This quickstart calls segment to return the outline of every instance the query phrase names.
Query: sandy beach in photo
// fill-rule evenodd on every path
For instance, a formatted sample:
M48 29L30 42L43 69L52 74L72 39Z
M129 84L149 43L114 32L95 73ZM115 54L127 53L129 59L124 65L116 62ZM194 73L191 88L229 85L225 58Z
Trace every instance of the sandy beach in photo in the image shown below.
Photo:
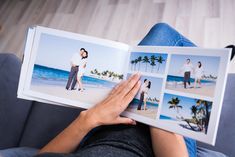
M193 84L192 82L192 87L189 87L185 89L183 86L184 85L182 85L175 87L171 85L166 85L166 89L177 91L187 93L193 94L197 94L199 95L213 97L214 95L215 88L215 84L213 85L204 85L202 84L201 88L193 88Z
M142 116L154 119L156 119L157 111L158 111L158 107L154 108L151 108L151 107L146 110L137 110L137 108L133 107L132 108L131 106L127 108L126 111L134 113Z
M185 121L171 120L164 119L160 119L162 122L163 120L165 124L166 122L169 126L173 126L171 127L176 129L174 130L178 130L187 129L189 131L191 131L195 133L205 135L205 133L200 131L193 131L188 125ZM195 124L191 124L192 126L196 128L196 125Z
M110 91L110 89L108 88L96 88L92 87L84 86L85 90L82 92L77 91L79 90L66 90L65 87L61 86L50 85L36 84L32 84L31 86L31 90L45 94L62 98L75 101L79 101L88 103L93 104L99 102L105 98Z

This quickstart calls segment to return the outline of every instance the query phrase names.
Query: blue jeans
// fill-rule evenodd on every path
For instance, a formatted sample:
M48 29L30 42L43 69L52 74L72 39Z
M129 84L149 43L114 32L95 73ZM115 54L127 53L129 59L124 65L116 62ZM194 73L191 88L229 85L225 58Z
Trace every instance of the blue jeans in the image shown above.
M117 126L113 129L108 126L101 129L98 133L95 130L93 134L99 134L92 137L92 133L90 139L88 136L88 140L82 140L84 141L82 145L81 151L79 153L80 155L90 153L88 152L86 153L87 145L91 147L93 143L94 144L100 143L99 140L104 140L101 142L110 144L110 146L114 146L117 142L113 144L111 139L118 141L124 135L122 134L126 134L125 138L126 137L134 137L139 136L139 138L133 141L142 149L137 149L137 151L144 150L148 153L150 151L147 146L149 142L146 137L146 129L148 132L148 126L139 125L137 126L124 126L124 128ZM180 34L175 30L168 25L163 23L159 23L152 27L152 28L149 32L139 44L139 45L160 46L195 46L194 44ZM196 141L188 138L184 138L185 140L190 157L225 157L223 154L208 150L200 148L197 149ZM0 150L0 157L31 157L37 153L37 149L29 148L11 148L13 149ZM102 137L102 139L97 137L98 136L103 136L101 134L105 134L106 139ZM50 154L54 157L60 156L59 154ZM104 147L98 150L103 150L107 152L107 149ZM127 139L124 141L131 142L131 138ZM121 148L120 150L120 155L124 152ZM95 155L97 155L98 151L94 151ZM129 147L130 150L134 148ZM46 154L41 156L48 156ZM117 131L120 130L120 133ZM144 147L141 146L146 146L146 148ZM110 129L111 131L107 130ZM92 152L92 150L89 151Z
M155 25L154 25L149 32L139 44L139 45L158 46L182 46L186 47L186 46L190 47L194 47L197 46L183 36L174 29L167 24L163 23L159 23ZM188 152L190 157L196 157L196 150L197 146L196 145L196 141L189 138L184 138L187 146Z

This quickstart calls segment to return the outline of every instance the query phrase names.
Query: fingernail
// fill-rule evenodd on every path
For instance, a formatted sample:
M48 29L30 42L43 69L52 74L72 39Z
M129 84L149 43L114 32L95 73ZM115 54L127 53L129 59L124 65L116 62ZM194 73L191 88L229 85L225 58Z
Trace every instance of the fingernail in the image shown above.
M132 120L132 124L135 125L136 125L136 121L134 120Z

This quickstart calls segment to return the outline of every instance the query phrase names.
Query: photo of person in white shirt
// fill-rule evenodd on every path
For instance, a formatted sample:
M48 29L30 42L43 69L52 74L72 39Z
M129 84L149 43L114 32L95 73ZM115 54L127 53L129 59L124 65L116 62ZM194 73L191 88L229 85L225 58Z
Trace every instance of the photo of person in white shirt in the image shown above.
M71 90L75 90L75 86L77 82L77 74L79 70L79 64L80 64L83 53L86 51L85 48L81 48L80 51L81 52L78 52L74 53L72 57L70 62L71 66L70 72L69 75L66 86L66 88L68 91L71 85L71 89ZM71 82L72 83L72 87L71 84Z
M187 87L187 82L190 87L190 83L191 73L193 70L193 66L190 59L189 58L185 61L187 62L182 66L181 71L183 71L184 76L183 77L184 86L185 90Z

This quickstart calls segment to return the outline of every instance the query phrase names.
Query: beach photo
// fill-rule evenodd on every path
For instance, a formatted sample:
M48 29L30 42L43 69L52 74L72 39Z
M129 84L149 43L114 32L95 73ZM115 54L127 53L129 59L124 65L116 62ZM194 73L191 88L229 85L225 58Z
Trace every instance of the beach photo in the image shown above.
M170 65L169 67L166 84L166 89L182 92L200 95L211 97L213 97L215 92L216 82L218 77L218 73L220 61L220 57L211 56L207 56L185 55L174 55L174 53L171 57Z
M165 72L166 65L167 59L167 54L159 53L155 53L137 52L131 52L131 54L129 62L129 71L135 72L136 71L141 72L145 74L164 74Z
M141 81L141 85L140 89L133 100L129 105L126 111L134 113L148 118L155 119L158 111L159 102L162 87L162 83L163 79L142 75L140 81ZM127 77L132 76L129 73Z
M102 100L116 84L123 80L123 74L125 62L126 52L120 49L89 42L76 39L70 39L48 34L41 34L36 57L34 65L30 87L32 91L38 92L52 96L62 98L66 100L71 100L93 104Z
M210 115L212 107L212 102L204 100L198 99L169 94L165 93L164 95L163 102L161 107L160 116L160 120L164 120L164 123L168 123L173 126L180 129L185 129L202 134L207 134L208 127L210 118Z

